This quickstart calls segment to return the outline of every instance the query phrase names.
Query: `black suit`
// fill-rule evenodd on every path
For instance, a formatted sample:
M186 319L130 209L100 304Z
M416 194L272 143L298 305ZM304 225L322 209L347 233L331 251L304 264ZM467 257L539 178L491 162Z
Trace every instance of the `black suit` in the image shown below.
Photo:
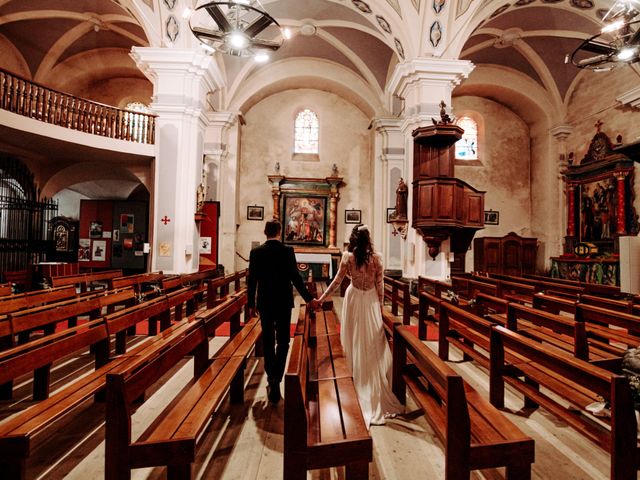
M248 283L249 281L248 306L253 309L256 305L255 297L257 288L257 308L260 314L262 327L262 336L264 351L265 368L270 385L278 385L283 377L289 344L291 316L291 310L294 306L293 297L292 283L307 303L314 297L308 292L298 271L293 248L286 246L277 240L268 240L264 243L250 252Z

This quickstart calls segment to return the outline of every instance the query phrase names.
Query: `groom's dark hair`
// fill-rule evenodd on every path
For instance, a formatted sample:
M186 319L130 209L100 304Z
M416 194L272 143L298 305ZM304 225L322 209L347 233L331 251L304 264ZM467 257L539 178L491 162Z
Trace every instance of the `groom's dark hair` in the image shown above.
M277 219L268 220L265 224L264 233L268 237L266 238L271 238L275 237L279 235L282 229L281 223Z

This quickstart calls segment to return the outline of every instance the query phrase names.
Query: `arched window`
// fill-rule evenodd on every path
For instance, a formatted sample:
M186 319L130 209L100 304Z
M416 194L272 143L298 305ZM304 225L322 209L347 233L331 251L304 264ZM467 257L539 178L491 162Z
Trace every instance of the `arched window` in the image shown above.
M144 140L146 122L148 118L134 113L128 115L128 122L131 133L132 140L140 142ZM147 106L140 102L131 102L126 105L126 110L148 114L152 112Z
M455 145L455 159L460 160L478 160L478 126L476 121L469 117L460 117L456 123L459 126L464 129L464 133L462 137Z
M319 139L319 126L317 114L309 109L304 109L298 113L295 120L294 133L294 153L309 154L318 154L319 146L318 137Z

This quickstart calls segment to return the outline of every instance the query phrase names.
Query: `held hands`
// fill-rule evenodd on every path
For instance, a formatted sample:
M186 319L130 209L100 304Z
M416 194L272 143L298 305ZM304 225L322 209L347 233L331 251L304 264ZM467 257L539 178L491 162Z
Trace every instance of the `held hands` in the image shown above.
M309 308L310 308L315 311L321 308L321 305L317 298L313 298L308 304Z

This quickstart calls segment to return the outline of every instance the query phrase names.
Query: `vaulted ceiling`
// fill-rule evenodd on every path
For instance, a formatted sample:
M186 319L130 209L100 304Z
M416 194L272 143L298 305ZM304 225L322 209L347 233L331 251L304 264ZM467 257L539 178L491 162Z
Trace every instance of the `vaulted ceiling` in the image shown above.
M47 86L63 88L65 78L61 78L61 72L69 76L71 71L81 69L95 82L109 78L126 76L144 79L129 55L132 46L146 46L148 42L143 30L132 16L116 2L108 0L0 0L0 43L6 55L10 52L16 63L10 67L17 73ZM109 59L109 68L105 68L97 58L105 54Z
M415 26L415 17L424 17L434 0L262 0L265 9L283 25L290 27L293 35L266 65L252 64L251 60L221 55L220 62L226 76L227 88L240 88L244 81L275 64L310 59L347 72L367 86L372 95L382 96L390 74L412 47L409 43L409 29ZM49 86L63 88L75 69L90 77L86 83L89 87L111 77L144 79L129 56L130 47L154 44L126 7L132 0L0 0L0 46L5 52L5 58L14 57L11 67L17 73ZM563 102L580 70L565 62L565 56L573 51L581 40L595 34L601 27L601 19L611 4L611 0L539 0L485 1L476 10L476 27L462 48L461 57L472 61L478 66L497 65L526 75L546 90L555 103ZM477 5L469 0L443 0L456 8L456 17ZM160 14L162 0L143 0L156 16ZM87 86L83 92L91 92Z
M581 70L566 61L566 56L571 54L583 40L597 34L602 27L602 18L614 2L609 1L591 0L519 0L503 5L490 12L486 19L478 26L466 42L461 53L461 58L471 60L477 65L497 65L520 72L535 81L560 103L566 101L566 96L571 93L572 84Z

